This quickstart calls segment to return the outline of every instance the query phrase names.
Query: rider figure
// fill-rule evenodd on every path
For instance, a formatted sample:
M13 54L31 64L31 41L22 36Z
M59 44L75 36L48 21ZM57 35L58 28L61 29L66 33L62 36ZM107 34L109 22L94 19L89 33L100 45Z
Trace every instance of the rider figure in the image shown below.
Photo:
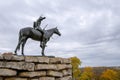
M34 29L35 29L42 33L42 39L41 44L42 42L41 46L43 46L44 36L44 30L40 27L42 19L43 20L47 18L45 17L41 17L41 16L37 19L36 23L35 21L33 25Z

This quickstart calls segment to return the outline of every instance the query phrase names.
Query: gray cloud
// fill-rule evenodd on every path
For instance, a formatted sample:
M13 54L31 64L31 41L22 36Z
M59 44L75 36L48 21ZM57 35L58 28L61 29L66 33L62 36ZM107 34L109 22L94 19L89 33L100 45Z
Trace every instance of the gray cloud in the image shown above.
M48 25L47 29L52 28L56 26L61 30L62 36L60 37L54 35L50 42L48 42L48 46L46 49L46 55L53 55L63 57L69 57L76 56L80 58L82 62L82 66L110 66L119 65L120 59L119 60L120 53L119 48L120 50L120 42L119 44L120 38L120 20L119 22L120 16L120 10L119 12L120 6L120 1L118 0L100 0L102 1L94 0L64 0L59 0L61 1L55 0L51 1L47 0L27 0L21 1L15 0L7 1L5 0L0 2L0 26L1 24L0 31L0 52L10 51L14 51L15 48L17 44L18 37L18 33L21 28L30 26L31 28L33 24L34 19L35 20L42 14L48 18L46 20L42 22L42 29L47 23ZM39 42L33 41L29 38L25 47L25 54L28 55L41 55L40 53L41 49L39 47Z

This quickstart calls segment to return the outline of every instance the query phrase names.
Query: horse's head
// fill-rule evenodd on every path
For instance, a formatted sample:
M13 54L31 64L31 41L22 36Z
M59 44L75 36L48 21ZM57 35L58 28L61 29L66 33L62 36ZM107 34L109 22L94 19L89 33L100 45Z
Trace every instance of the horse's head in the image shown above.
M54 29L54 33L60 36L61 36L61 34L57 28L57 27Z
M37 21L39 22L47 18L45 17L40 16L38 20Z

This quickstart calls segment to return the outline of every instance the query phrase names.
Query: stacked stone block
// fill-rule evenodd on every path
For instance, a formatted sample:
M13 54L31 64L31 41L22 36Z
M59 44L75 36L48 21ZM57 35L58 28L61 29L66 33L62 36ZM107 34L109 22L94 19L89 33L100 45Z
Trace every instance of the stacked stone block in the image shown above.
M0 80L72 80L72 67L70 63L70 60L65 58L55 57L48 57L32 56L20 56L14 55L11 53L5 53L0 55Z

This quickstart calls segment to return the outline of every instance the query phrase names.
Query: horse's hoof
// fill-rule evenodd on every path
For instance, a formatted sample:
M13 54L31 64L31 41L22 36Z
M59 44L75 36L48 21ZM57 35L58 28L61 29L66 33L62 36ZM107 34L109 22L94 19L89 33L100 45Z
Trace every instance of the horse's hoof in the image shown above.
M24 53L22 53L22 56L24 56Z
M16 53L13 55L18 55Z
M42 56L45 56L44 52L43 54L42 52Z
M45 55L41 55L44 57L45 57Z
M16 51L15 53L14 51L14 55L17 55Z

